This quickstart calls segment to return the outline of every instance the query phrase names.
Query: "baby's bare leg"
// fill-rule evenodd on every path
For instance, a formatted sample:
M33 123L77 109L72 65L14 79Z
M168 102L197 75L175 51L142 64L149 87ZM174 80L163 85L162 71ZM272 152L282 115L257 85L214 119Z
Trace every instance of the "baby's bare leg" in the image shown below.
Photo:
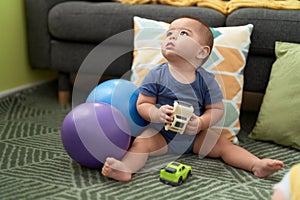
M154 129L146 129L141 135L136 138L131 147L121 161L117 160L113 158L107 158L107 159L102 169L102 173L103 175L119 181L130 181L132 173L135 173L145 165L148 159L149 155L161 155L167 153L167 144L163 136Z
M282 168L284 165L282 161L275 160L269 159L260 159L245 149L239 146L233 144L226 138L222 136L218 137L217 133L215 133L209 130L201 134L197 135L193 149L194 153L199 154L202 156L207 156L217 158L222 158L224 162L232 166L253 172L254 175L260 178L266 177ZM200 148L204 145L203 142L205 138L205 142L206 141L211 139L217 141L211 144L215 145L211 149L207 150L211 146L205 146L205 148Z

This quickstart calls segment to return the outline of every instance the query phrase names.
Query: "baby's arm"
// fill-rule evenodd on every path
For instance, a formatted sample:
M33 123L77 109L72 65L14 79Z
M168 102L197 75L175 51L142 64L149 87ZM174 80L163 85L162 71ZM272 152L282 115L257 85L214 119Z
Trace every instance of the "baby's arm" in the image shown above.
M193 115L191 118L191 119L188 124L185 132L188 134L196 134L200 132L201 130L205 130L217 123L222 117L224 113L224 106L222 101L218 102L213 104L205 105L205 112L200 116Z
M156 97L147 96L140 93L136 104L138 113L140 114L142 118L150 122L157 123L172 123L173 119L171 116L171 115L173 112L173 107L169 105L164 105L158 108L156 106Z

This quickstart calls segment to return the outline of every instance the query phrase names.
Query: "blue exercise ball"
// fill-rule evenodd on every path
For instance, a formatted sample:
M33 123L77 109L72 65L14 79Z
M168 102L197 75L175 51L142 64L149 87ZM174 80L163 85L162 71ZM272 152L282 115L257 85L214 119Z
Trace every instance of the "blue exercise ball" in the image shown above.
M131 137L129 126L123 114L111 105L103 103L83 103L74 108L66 115L62 124L61 133L62 142L65 149L69 156L83 166L91 168L102 168L103 165L107 157L113 157L120 160L125 154L129 148Z
M110 104L116 108L121 111L127 120L133 137L138 136L144 129L148 122L141 117L138 113L136 108L136 104L139 92L137 86L131 82L127 80L121 79L113 79L104 82L95 87L92 91L87 98L86 102L101 102Z

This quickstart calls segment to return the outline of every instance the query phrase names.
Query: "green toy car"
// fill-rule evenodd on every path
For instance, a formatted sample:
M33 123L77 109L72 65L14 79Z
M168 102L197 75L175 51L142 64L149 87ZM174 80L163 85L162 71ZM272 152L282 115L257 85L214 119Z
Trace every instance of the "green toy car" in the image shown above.
M192 175L192 167L178 162L171 162L165 167L161 169L160 174L160 181L166 184L172 185L173 186L177 186L182 184L188 177Z

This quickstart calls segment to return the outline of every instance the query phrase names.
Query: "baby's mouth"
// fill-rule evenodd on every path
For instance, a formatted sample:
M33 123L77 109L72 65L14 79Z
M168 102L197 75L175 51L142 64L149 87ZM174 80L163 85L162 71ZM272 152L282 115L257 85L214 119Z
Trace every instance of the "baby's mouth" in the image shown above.
M175 46L172 42L168 42L165 46L166 49L171 48L173 48Z

